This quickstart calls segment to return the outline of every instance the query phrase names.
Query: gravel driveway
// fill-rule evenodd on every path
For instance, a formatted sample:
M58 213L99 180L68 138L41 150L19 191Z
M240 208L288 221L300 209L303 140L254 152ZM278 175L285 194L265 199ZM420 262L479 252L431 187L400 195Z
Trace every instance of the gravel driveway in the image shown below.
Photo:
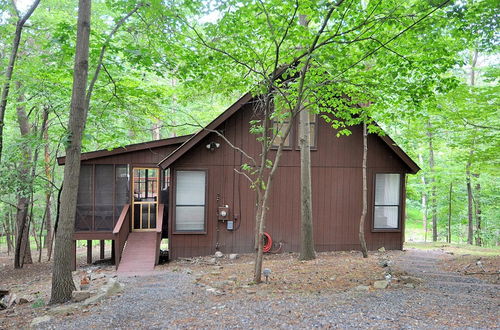
M141 328L155 329L166 328L309 328L317 327L373 328L499 328L500 286L483 282L478 279L445 272L438 269L437 264L443 252L409 250L396 260L394 267L423 279L425 283L415 288L408 287L361 292L352 290L340 293L326 293L264 296L245 293L231 295L215 296L193 282L193 276L179 271L165 273L149 277L125 278L120 281L126 284L124 294L112 298L93 308L87 313L69 316L54 321L49 328L62 329L114 328L134 329Z

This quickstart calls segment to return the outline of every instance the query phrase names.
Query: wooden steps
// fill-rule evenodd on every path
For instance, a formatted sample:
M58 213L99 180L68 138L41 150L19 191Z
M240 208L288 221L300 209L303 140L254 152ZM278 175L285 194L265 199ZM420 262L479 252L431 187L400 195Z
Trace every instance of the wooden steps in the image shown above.
M131 232L128 237L118 268L118 274L126 275L129 274L146 274L151 272L154 270L157 245L157 236L156 232Z

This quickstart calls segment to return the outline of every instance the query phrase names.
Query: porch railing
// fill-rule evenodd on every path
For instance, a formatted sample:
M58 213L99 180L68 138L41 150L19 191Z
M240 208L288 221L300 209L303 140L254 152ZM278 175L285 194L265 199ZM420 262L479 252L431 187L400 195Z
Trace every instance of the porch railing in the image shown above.
M130 213L130 204L125 204L122 210L119 218L113 230L115 255L115 264L117 269L120 262L122 253L130 231L131 224Z

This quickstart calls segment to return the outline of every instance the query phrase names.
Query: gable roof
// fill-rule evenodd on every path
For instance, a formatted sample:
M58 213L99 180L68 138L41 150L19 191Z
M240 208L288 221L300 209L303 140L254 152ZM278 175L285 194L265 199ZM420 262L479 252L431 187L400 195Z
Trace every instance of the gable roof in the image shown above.
M175 150L158 164L160 167L165 168L167 167L182 156L204 138L212 131L216 129L217 127L228 119L246 104L250 102L253 99L251 93L246 93L232 105L204 128L199 131Z
M148 149L156 148L161 147L172 145L182 144L194 135L185 135L181 136L146 142L128 145L110 150L106 150L106 149L82 153L80 159L81 161L88 160L115 155ZM56 158L59 165L65 165L65 156Z
M245 105L250 102L253 98L250 93L247 93L238 100L204 128L190 138L165 158L158 164L160 167L165 168L169 166L197 144L210 133L228 119ZM379 136L386 145L400 158L402 162L408 166L411 174L416 174L421 168L387 135L383 136Z

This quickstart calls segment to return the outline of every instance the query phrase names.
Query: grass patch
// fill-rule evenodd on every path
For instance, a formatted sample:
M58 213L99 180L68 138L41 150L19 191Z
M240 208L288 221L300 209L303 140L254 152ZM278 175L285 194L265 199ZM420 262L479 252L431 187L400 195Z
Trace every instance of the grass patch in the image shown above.
M455 254L464 255L491 256L500 256L500 246L488 247L482 247L465 244L452 244L440 242L431 242L427 243L419 242L408 242L404 244L404 248L412 248L424 250L429 250L442 249L448 252L452 252Z

